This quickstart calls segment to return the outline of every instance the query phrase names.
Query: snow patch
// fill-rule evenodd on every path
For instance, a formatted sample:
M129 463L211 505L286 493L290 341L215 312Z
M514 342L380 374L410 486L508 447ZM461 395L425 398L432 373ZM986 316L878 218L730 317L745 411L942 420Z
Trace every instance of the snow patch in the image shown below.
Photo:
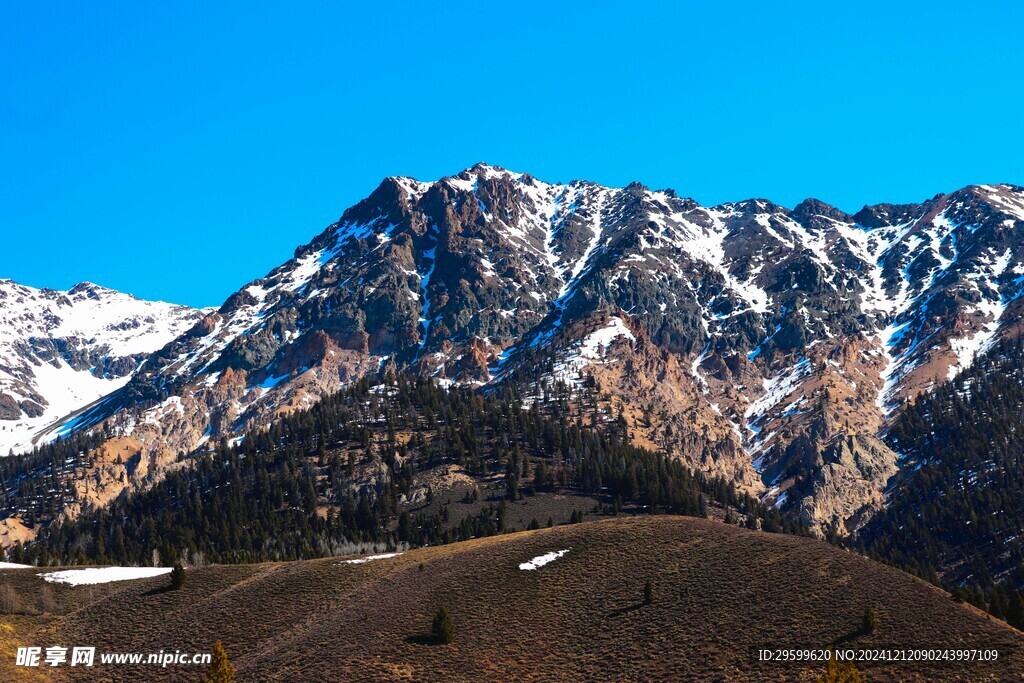
M149 578L172 572L172 568L134 567L105 567L68 570L37 574L47 582L68 584L73 586L102 584L111 582Z
M343 561L344 564L363 564L374 561L392 558L399 556L403 553L399 552L395 552L393 553L386 553L366 556L361 558L346 560Z
M518 569L526 571L533 571L560 558L569 552L569 548L564 550L554 551L535 557L527 562L521 563Z

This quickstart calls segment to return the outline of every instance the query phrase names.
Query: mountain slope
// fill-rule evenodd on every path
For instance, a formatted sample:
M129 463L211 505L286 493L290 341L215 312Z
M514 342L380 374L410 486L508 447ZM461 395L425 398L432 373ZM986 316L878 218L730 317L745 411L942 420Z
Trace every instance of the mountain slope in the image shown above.
M1024 506L1019 495L1024 485L1024 442L1019 438L1024 428L1024 346L1020 337L997 343L990 352L950 383L908 407L892 425L886 439L906 457L908 466L895 480L888 496L891 504L858 531L867 551L951 589L961 586L989 591L1003 586L1016 590L1024 589Z
M1019 324L1024 235L1024 189L1008 186L974 186L915 205L867 207L853 216L811 199L790 210L760 199L707 208L669 191L652 191L638 184L610 189L580 180L559 185L482 164L432 183L392 177L273 272L241 289L190 331L150 358L132 380L80 421L85 426L106 422L130 437L148 465L134 484L150 483L179 458L211 440L244 438L246 431L314 402L386 364L434 378L494 389L513 385L524 401L545 407L557 384L569 384L575 403L593 411L595 421L624 420L633 439L663 450L708 473L725 475L816 527L855 525L861 512L882 506L885 485L900 467L899 455L877 437L904 401L955 376L992 343Z
M58 430L46 431L52 424L124 385L149 354L171 341L198 321L202 313L188 307L142 300L89 283L82 283L65 292L27 287L8 280L0 280L0 453L27 451L40 439L52 439ZM72 426L65 422L60 431L65 432Z
M156 552L166 561L250 562L307 559L338 553L357 544L424 546L608 514L654 512L711 516L771 531L808 532L777 510L737 491L730 482L695 474L676 459L630 445L616 427L593 429L586 414L549 414L523 409L514 396L481 396L467 387L442 389L430 380L396 375L377 385L365 378L312 407L284 417L234 447L219 446L214 454L183 459L163 480L131 496L116 498L130 475L146 464L125 448L129 439L114 439L91 458L84 456L102 436L83 443L81 434L44 448L36 456L51 475L38 479L24 476L30 462L0 462L0 481L5 482L6 515L17 515L31 527L65 503L70 511L82 500L103 501L108 505L47 526L29 547L12 547L10 561L43 565L86 562L149 563ZM86 472L84 490L61 490L53 480L62 471ZM110 483L105 485L93 473L102 472Z
M410 551L394 557L353 564L339 558L280 564L217 566L188 569L182 590L161 593L166 577L81 588L42 583L37 570L6 571L0 580L11 583L23 604L34 605L44 584L52 589L53 616L19 619L19 637L25 642L88 642L100 651L207 652L215 640L222 640L238 670L239 680L477 680L513 678L553 680L812 680L824 668L817 664L758 663L751 654L754 649L780 647L969 648L998 649L997 661L863 662L857 664L873 681L1011 680L1024 665L1024 640L1019 632L900 572L811 539L753 532L699 519L658 516L569 525ZM156 680L195 680L193 667L101 667L91 669L63 667L56 671L68 680L136 680L140 674ZM455 640L449 645L432 645L429 640L431 615L441 603L449 608L455 623ZM871 636L859 633L864 606L873 605L879 618ZM535 570L521 570L520 565L557 550L568 552ZM642 604L644 582L652 582L654 603Z

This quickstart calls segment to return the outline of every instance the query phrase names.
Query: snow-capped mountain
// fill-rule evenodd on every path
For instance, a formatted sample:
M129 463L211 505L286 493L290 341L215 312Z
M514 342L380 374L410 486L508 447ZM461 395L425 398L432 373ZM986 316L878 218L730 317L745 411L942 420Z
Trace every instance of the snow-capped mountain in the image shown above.
M33 444L56 436L58 429L48 429L57 422L67 430L73 413L124 385L146 357L195 324L202 314L190 307L146 301L89 283L82 283L65 292L24 286L8 280L0 280L0 454L30 450Z
M879 437L901 403L957 374L996 339L1019 328L1024 267L1024 189L1007 185L973 186L914 205L879 205L851 215L812 199L790 210L760 199L712 207L637 184L613 189L582 181L559 184L481 164L435 183L391 177L276 270L240 289L200 323L151 356L131 381L83 416L78 425L116 424L149 465L136 471L137 482L157 477L182 454L214 439L233 439L389 363L448 382L515 386L527 401L543 401L563 383L598 406L596 414L625 421L635 441L676 455L705 472L721 474L814 524L856 523L859 511L881 505L885 484L900 467L900 458Z

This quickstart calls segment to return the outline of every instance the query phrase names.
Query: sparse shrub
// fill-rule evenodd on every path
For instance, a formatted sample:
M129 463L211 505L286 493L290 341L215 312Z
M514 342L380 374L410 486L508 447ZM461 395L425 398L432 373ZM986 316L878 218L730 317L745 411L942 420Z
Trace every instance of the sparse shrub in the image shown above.
M817 678L818 683L866 683L866 678L856 667L852 662L840 662L834 657L829 661L823 674Z
M419 572L424 572L425 570L425 565L422 561L418 564L418 568Z
M7 614L14 614L19 610L20 604L17 593L13 586L8 583L0 587L0 612Z
M436 643L441 644L447 644L453 642L455 635L455 627L454 622L447 608L442 605L438 609L433 618L432 629L432 635Z
M44 584L39 591L38 604L39 611L43 613L52 613L56 612L58 608L58 604L53 592L49 584Z
M184 585L185 579L185 571L183 567L180 563L176 563L173 568L170 574L170 590L178 590Z
M653 603L654 599L654 592L652 583L649 579L644 585L643 596L643 602L645 605L649 605Z
M214 646L213 650L211 663L203 679L203 683L235 683L235 668L230 661L228 655L219 639Z
M874 630L876 626L876 617L875 612L872 606L868 605L865 609L862 620L862 631L866 634L871 634Z

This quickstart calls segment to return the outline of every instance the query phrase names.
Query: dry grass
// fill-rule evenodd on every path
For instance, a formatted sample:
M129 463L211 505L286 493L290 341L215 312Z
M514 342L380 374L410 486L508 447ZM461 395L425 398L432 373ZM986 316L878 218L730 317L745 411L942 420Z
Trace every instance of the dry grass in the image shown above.
M818 668L755 663L750 649L759 646L824 646L845 640L849 647L974 647L999 649L997 663L937 664L870 664L862 667L872 681L919 680L1019 680L1024 666L1024 635L899 572L809 539L752 532L705 520L665 516L615 519L489 538L408 552L396 558L355 565L331 559L295 563L212 567L190 570L184 589L169 593L152 592L165 578L115 584L108 594L84 598L84 588L60 588L56 597L61 612L41 626L25 623L45 617L17 617L16 629L31 633L32 644L89 644L108 651L208 650L221 639L237 667L240 680L263 681L697 680L702 681L813 680ZM197 670L181 667L61 669L84 680L197 680ZM458 628L454 643L444 646L429 644L430 617L439 603L449 606ZM535 572L520 571L517 565L545 552L567 548L571 552ZM30 603L39 581L32 570L17 571L17 589ZM856 634L866 604L875 606L879 625L870 637ZM646 580L654 583L655 603L641 605Z

